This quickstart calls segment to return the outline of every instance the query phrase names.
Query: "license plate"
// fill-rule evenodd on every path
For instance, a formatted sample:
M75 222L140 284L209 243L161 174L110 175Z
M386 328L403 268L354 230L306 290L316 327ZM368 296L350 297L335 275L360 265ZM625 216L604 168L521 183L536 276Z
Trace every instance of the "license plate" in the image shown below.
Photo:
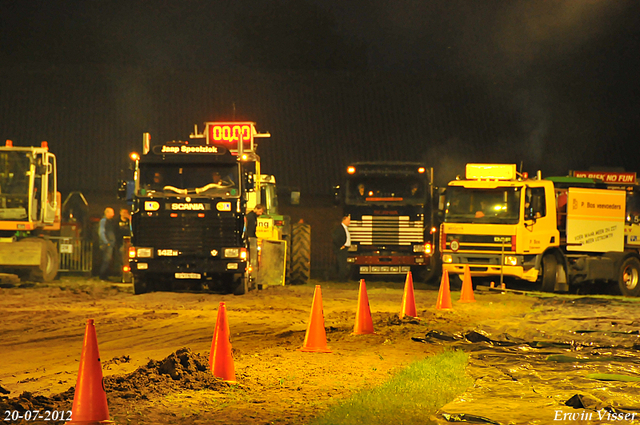
M201 274L199 273L175 273L175 278L178 279L201 279Z
M65 253L72 254L73 252L73 245L71 244L65 244L61 243L60 246L60 253Z

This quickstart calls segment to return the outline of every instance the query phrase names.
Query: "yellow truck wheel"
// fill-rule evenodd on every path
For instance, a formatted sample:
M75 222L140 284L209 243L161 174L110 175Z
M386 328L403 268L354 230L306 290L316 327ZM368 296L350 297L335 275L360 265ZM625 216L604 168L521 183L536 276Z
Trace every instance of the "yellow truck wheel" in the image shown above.
M620 292L625 296L631 296L635 297L640 296L640 260L635 257L629 257L623 261L619 270L618 285Z
M542 273L540 289L544 292L554 292L555 287L556 283L557 267L557 257L553 254L545 254L542 260Z

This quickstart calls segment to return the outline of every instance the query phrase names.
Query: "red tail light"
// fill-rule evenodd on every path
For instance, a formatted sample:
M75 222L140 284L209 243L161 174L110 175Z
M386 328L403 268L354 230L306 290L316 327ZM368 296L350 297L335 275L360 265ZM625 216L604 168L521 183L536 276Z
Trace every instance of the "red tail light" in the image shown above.
M517 236L513 235L511 237L511 249L514 253L516 250L516 237Z

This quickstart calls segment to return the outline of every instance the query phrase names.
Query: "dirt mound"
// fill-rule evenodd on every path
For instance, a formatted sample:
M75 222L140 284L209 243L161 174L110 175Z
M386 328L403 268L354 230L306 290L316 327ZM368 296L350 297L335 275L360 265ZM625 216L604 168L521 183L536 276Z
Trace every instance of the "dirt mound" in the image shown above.
M70 410L74 392L73 388L62 393L49 397L34 395L29 392L24 392L17 397L13 398L4 397L0 397L0 411L2 412L11 411L9 412L18 411L21 413L37 410L42 411L57 411ZM52 425L59 422L52 421ZM19 421L16 423L23 423Z
M133 398L147 399L152 394L166 394L171 391L180 390L201 390L205 389L216 390L227 388L229 386L219 378L214 377L209 368L208 360L205 356L193 353L187 348L181 348L161 361L151 360L144 366L127 375L116 375L105 378L104 382L108 397Z
M153 395L170 393L174 391L189 390L222 390L230 386L213 375L209 369L208 359L203 355L194 353L188 348L181 348L161 361L151 360L144 366L129 374L108 376L103 379L109 404L118 399L148 399ZM70 410L73 402L74 392L74 386L66 391L49 397L34 395L26 391L16 398L0 397L0 411L16 411L24 412L28 410ZM128 355L111 361L107 361L102 367L129 361Z

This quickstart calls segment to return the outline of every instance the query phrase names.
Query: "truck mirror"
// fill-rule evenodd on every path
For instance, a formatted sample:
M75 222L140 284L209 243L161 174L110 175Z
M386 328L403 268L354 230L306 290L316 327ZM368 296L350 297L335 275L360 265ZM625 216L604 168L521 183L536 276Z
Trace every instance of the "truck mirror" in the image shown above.
M252 173L248 173L246 176L246 186L247 190L254 190L255 188L255 181L254 174Z
M340 205L341 203L341 187L338 185L334 186L333 185L334 197L334 204L336 205Z
M126 200L127 194L127 182L128 181L120 179L122 180L118 180L118 186L117 190L118 194L118 199L121 200Z
M299 205L300 203L300 191L292 191L291 194L290 199L291 205Z

